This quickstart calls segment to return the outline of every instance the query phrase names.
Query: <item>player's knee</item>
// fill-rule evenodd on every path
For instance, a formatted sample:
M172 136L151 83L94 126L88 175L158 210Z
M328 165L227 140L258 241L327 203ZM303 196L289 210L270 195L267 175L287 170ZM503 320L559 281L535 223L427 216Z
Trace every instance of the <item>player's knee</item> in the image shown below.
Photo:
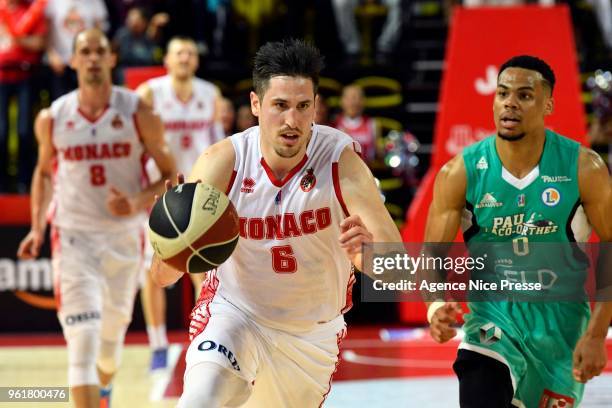
M102 340L100 345L100 349L97 361L96 363L98 368L104 373L109 374L114 374L121 364L122 349L123 341L112 341Z
M68 351L68 380L70 386L91 385L98 384L99 380L97 374L95 360L96 352L99 342L99 332L96 330L80 330L72 333L66 338Z
M101 338L108 342L115 342L121 344L123 343L127 329L131 320L131 310L125 310L121 312L105 313L101 328Z
M227 369L215 363L205 362L192 367L185 376L183 393L179 401L178 408L205 407L215 408L220 407L237 407L243 404L247 400L250 395L251 390L247 381L239 377L232 373Z

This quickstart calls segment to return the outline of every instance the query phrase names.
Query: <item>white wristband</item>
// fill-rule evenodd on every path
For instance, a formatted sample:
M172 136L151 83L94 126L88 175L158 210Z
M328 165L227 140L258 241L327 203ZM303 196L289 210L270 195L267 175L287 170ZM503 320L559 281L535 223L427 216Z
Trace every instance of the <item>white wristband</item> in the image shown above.
M427 310L427 319L430 324L432 320L433 316L438 309L442 307L446 304L446 301L439 299L436 300L430 304Z

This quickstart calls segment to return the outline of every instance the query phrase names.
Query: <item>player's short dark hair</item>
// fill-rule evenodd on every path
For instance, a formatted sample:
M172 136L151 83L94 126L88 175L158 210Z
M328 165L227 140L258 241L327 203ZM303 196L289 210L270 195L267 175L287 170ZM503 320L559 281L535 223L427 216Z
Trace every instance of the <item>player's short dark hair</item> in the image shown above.
M168 41L166 45L166 53L168 53L171 44L175 42L182 42L191 43L197 50L197 45L195 40L191 37L184 35L176 35L171 37Z
M319 74L324 65L322 56L316 47L302 40L296 39L287 39L277 42L268 42L259 49L255 55L253 72L252 76L254 89L258 96L262 97L267 89L270 79L275 76L286 76L310 78L313 84L315 93L317 92L319 81Z
M108 47L109 51L112 51L112 46L110 40L106 34L100 29L96 27L92 27L92 28L85 29L80 31L76 34L72 40L72 53L74 54L76 51L78 40L80 36L84 33L91 32L98 32L100 35L100 37L106 40L108 44Z
M551 89L551 95L553 91L556 79L554 72L550 66L543 60L537 57L528 55L518 55L520 56L515 56L506 61L500 68L498 78L505 69L513 67L526 69L535 71L540 73L545 81Z

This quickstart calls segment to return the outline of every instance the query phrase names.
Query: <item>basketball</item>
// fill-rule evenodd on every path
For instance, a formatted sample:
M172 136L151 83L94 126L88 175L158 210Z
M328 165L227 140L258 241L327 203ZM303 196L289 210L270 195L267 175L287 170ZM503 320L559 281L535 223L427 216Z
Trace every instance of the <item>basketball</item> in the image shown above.
M239 219L234 206L226 195L211 185L200 183L185 183L176 186L169 190L155 203L149 218L149 235L151 244L156 254L169 265L183 272L194 273L201 273L215 268L222 263L230 256L237 244L239 235Z

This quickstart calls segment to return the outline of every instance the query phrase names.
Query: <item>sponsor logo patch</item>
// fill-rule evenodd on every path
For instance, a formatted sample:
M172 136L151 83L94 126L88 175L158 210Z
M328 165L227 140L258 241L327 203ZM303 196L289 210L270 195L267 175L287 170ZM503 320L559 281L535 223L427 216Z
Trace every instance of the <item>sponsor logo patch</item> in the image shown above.
M234 353L225 346L219 343L219 344L211 340L205 340L198 345L198 350L203 352L210 351L216 351L219 353L224 355L232 366L236 371L240 371L240 367L234 354Z
M495 208L500 207L504 204L502 202L498 202L496 198L491 194L493 193L485 193L481 200L475 207L478 208Z
M483 156L482 156L476 165L476 168L479 170L484 170L488 169L488 163L485 157Z
M574 408L575 400L571 397L555 393L547 389L545 389L538 405L538 408Z
M252 193L254 192L255 180L249 177L245 177L242 182L242 186L240 191L244 193Z
M480 327L480 343L487 345L493 344L500 340L502 336L502 332L500 328L496 326L491 322L490 322Z
M542 175L541 178L542 182L547 183L557 183L566 182L570 182L573 180L569 177L565 176L552 176Z
M541 197L544 204L548 206L555 206L559 203L561 199L561 195L559 191L555 188L551 187L545 189L542 193Z

